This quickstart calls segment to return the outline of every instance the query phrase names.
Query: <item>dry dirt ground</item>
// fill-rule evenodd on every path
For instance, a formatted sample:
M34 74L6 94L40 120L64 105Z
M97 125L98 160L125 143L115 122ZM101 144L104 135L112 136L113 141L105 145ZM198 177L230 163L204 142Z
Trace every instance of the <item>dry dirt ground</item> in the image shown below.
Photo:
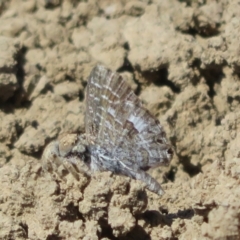
M240 239L240 133L240 5L238 0L140 0L136 1L120 0L87 0L83 1L67 0L14 0L0 2L0 196L0 239L46 239L50 240L59 239L140 239ZM61 133L82 131L84 127L84 91L89 73L98 62L123 74L148 109L160 120L175 151L174 158L169 167L162 167L149 171L161 183L166 193L162 198L144 189L144 185L140 182L106 172L96 174L90 181L83 176L78 182L65 172L60 179L42 171L41 156L44 147Z

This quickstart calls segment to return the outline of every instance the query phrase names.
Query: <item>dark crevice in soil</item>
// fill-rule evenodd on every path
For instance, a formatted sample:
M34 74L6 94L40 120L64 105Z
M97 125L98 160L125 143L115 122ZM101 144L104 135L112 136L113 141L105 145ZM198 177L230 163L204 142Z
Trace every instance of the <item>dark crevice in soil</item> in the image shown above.
M173 166L172 165L170 169L165 175L165 177L172 182L176 181L175 180L175 176L177 171L177 168Z
M117 238L113 235L113 231L111 227L107 221L108 220L101 220L101 227L102 231L103 232L99 233L99 238L106 238L116 240L119 238Z
M218 83L218 85L220 84L222 80L225 76L223 72L222 67L218 66L213 66L203 70L200 70L202 76L206 79L206 83L209 87L209 91L208 94L212 99L216 94L215 88Z
M73 222L80 219L84 221L85 221L82 215L79 211L78 206L75 206L71 203L66 207L67 211L67 215L61 215L60 217L61 221L65 220L71 222Z
M62 240L62 237L60 237L55 234L50 234L52 235L47 236L46 240Z
M126 57L124 60L124 62L123 66L118 69L117 72L121 73L122 72L127 72L125 71L133 73L134 71L134 69L131 64Z
M204 69L201 68L201 62L199 59L195 59L190 67L195 68L193 67L197 68L200 73L200 76L204 78L206 82L206 83L209 87L208 95L212 98L216 95L216 86L221 84L222 79L226 76L225 75L223 72L223 68L225 65L225 63L221 65L217 65L213 64L208 66ZM192 83L195 85L199 82L199 78L198 78Z
M196 175L201 172L202 172L202 167L200 163L196 164L198 165L193 165L191 162L191 158L187 156L183 157L181 157L179 158L181 163L182 163L183 167L183 170L187 173L188 173L190 177L192 177Z
M136 225L138 226L136 226L124 237L118 239L127 240L136 240L134 239L143 240L150 240L151 238L147 232L140 226Z
M142 73L143 77L149 82L153 82L155 85L160 87L163 86L167 86L175 93L180 93L180 88L177 86L172 82L168 79L168 70L167 68L163 68L156 71L147 71Z

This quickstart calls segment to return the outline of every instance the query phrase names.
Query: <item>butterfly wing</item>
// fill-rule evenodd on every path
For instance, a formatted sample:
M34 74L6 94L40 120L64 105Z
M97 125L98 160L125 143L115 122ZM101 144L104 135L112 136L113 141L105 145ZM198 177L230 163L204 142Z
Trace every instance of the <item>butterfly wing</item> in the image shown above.
M115 156L127 166L138 169L139 168L145 170L149 168L163 164L169 163L173 155L173 151L168 143L163 129L158 120L149 113L142 105L140 101L128 85L121 75L102 66L98 65L93 70L90 75L87 90L86 132L88 136L95 136L94 143L108 149Z
M112 143L113 145L118 140L112 138L118 134L118 123L121 127L122 123L117 120L112 113L112 111L118 109L120 112L122 108L121 103L122 99L130 99L130 101L138 103L139 101L136 96L125 82L120 75L115 73L101 65L97 65L92 71L89 77L88 82L86 94L86 106L85 127L86 133L88 137L94 136L93 142L96 144L100 144L104 146Z

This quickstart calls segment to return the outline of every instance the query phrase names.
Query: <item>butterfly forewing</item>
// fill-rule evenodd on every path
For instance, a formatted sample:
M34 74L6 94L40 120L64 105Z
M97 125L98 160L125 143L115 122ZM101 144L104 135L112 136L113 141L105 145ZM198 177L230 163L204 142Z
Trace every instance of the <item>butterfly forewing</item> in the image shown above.
M124 114L124 110L122 106L122 102L128 98L132 101L140 102L136 96L131 89L122 78L119 74L117 74L102 66L97 65L92 71L89 78L87 88L86 99L87 103L85 125L87 135L95 135L96 139L95 138L96 143L100 142L102 145L110 143L116 144L115 140L111 137L118 134L118 129L121 128L122 129L123 122L115 117L115 112L118 111L122 112L122 116ZM111 142L108 137L108 135L111 139Z
M111 71L102 66L97 65L93 70L89 78L87 90L87 101L86 124L86 133L92 135L93 131L95 135L95 144L100 144L101 146L111 150L112 154L117 156L119 160L130 166L136 165L143 169L167 163L172 159L172 152L165 137L165 133L162 127L159 123L148 111L144 109L140 101L122 77L117 73Z

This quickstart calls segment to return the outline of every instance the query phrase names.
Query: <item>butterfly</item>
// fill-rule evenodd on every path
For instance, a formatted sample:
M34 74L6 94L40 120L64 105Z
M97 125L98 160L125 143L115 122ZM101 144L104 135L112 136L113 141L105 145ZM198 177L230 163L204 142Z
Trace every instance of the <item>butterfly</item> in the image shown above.
M91 72L88 81L86 91L85 134L67 134L52 142L45 148L43 155L44 169L48 170L55 171L58 166L62 165L78 179L78 171L91 176L94 171L110 171L116 174L123 175L142 181L150 191L162 195L164 192L160 184L146 172L149 168L156 167L160 165L168 165L173 156L173 151L171 145L167 142L165 131L156 118L147 110L143 106L141 102L121 75L101 65L97 65Z

